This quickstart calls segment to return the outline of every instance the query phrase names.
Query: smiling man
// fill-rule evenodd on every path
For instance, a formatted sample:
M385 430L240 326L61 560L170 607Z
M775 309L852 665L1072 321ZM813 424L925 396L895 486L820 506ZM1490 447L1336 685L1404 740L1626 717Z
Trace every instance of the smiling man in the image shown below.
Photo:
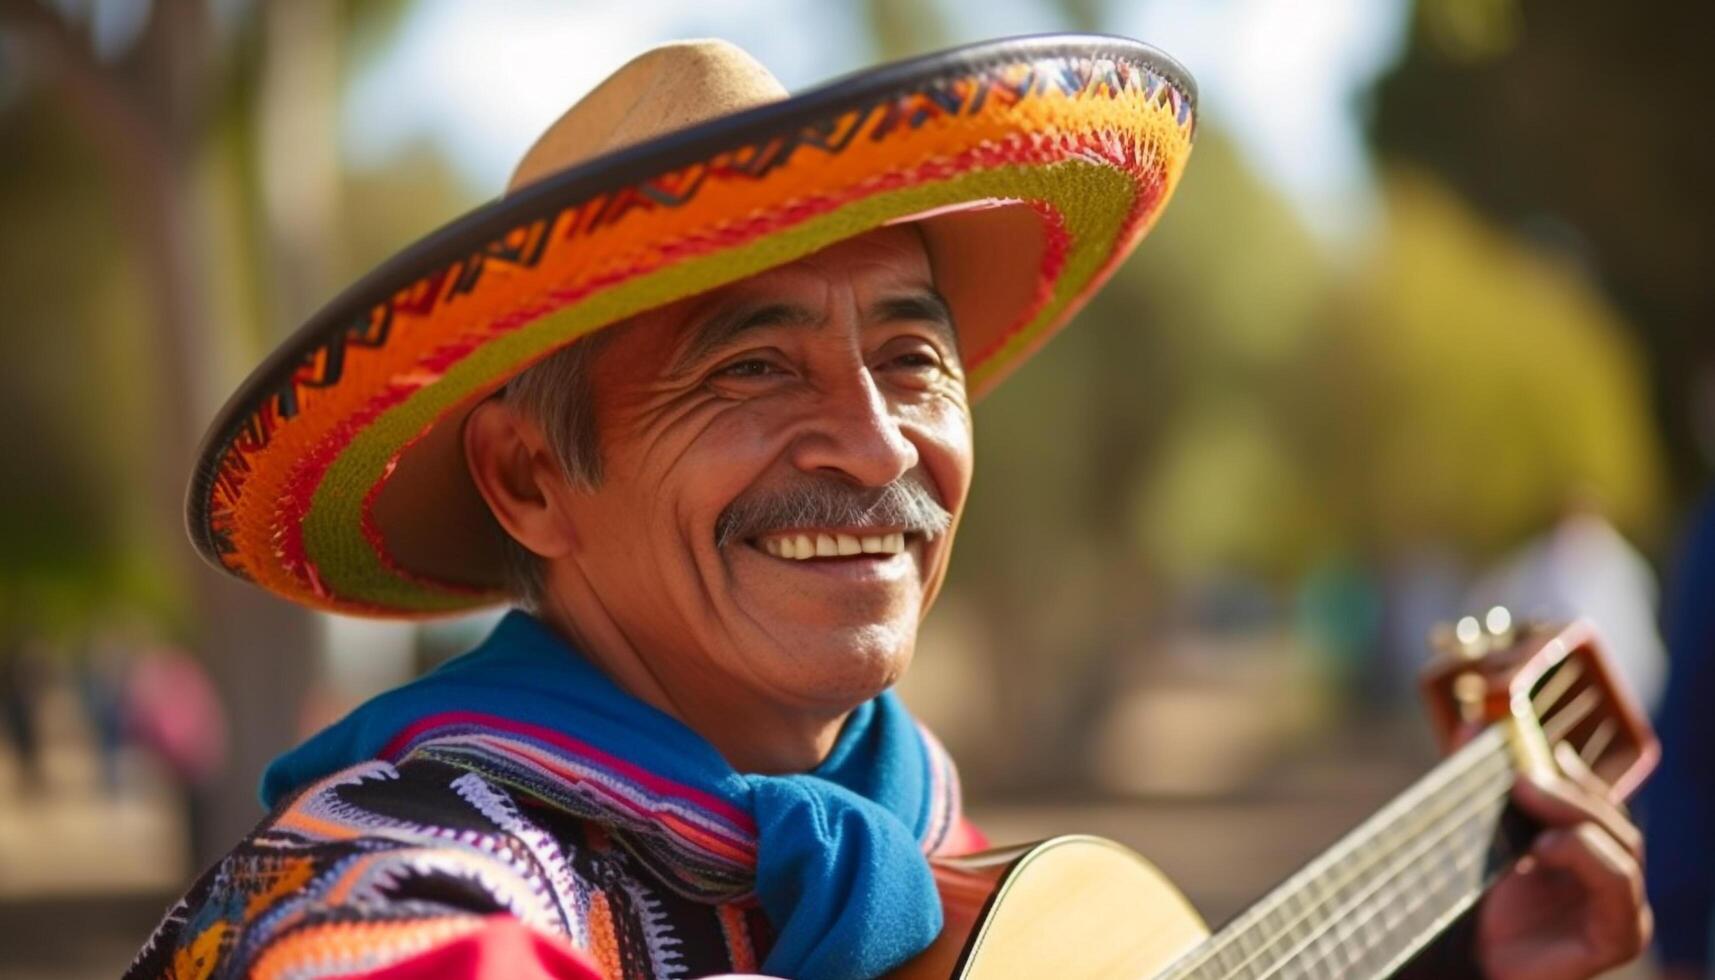
M466 424L466 447L474 480L527 566L537 564L538 614L626 690L691 726L740 770L770 773L806 772L827 756L849 711L897 682L911 660L917 629L947 570L953 513L961 508L971 479L971 422L952 313L936 291L922 237L915 228L883 228L739 283L638 316L605 336L591 357L570 351L529 370L502 397L479 406ZM594 423L584 432L549 438L545 419L581 417ZM564 404L584 370L588 373L589 405ZM588 458L593 471L574 483L565 477Z
M950 760L893 695L945 573L973 473L971 402L1034 351L1136 243L1169 197L1191 145L1191 91L1181 69L1150 48L1112 38L1064 37L998 42L878 69L792 99L743 53L714 41L668 46L635 59L577 105L530 150L506 198L436 234L333 303L251 378L216 423L190 496L190 525L203 552L225 569L315 608L393 617L452 612L510 598L519 605L479 648L372 702L277 760L263 777L269 816L173 908L132 969L135 976L689 977L742 971L811 979L881 976L927 948L943 922L928 858L974 849ZM1495 977L1583 976L1636 951L1646 914L1636 894L1635 831L1571 784L1519 797L1547 822L1573 827L1536 855L1542 872L1505 881L1478 925L1477 956Z

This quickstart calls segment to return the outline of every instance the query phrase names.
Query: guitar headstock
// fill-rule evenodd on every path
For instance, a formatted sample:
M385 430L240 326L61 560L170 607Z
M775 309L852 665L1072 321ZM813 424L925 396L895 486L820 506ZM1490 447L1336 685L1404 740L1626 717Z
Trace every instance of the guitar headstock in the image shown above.
M1422 673L1421 687L1443 748L1451 750L1462 732L1506 718L1522 711L1536 719L1549 745L1568 744L1607 785L1616 800L1628 798L1651 772L1659 758L1659 745L1641 708L1615 672L1599 635L1586 619L1559 628L1533 624L1515 626L1505 609L1496 607L1483 620L1467 617L1434 637L1437 654Z

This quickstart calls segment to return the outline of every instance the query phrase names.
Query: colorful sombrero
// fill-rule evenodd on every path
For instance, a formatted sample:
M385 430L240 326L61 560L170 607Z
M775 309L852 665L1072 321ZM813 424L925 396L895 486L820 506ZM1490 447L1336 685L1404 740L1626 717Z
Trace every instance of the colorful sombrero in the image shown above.
M1193 84L1180 65L1148 46L1121 38L1061 35L983 43L876 68L792 97L751 57L725 42L691 42L656 48L627 64L570 110L527 153L506 196L458 219L400 254L323 308L248 378L212 425L189 490L188 525L197 550L219 567L299 603L332 611L400 617L454 613L504 600L502 535L468 478L458 435L467 410L526 366L584 335L642 311L746 277L885 224L920 221L938 288L953 308L973 398L986 393L1052 335L1130 252L1166 204L1188 157L1194 129Z

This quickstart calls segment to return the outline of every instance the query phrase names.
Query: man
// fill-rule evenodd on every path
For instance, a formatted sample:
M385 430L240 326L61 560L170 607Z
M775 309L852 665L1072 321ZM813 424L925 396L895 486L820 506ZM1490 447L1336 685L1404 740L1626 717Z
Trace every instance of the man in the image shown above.
M973 469L970 402L1036 348L1132 247L1166 201L1190 147L1192 94L1181 69L1155 51L1117 39L1069 37L998 42L874 70L792 99L741 51L711 41L664 47L631 62L571 110L528 154L507 198L441 232L341 298L253 376L217 422L190 498L191 527L204 552L229 570L315 607L395 616L457 610L497 599L504 569L523 603L479 649L375 701L276 761L263 780L270 816L171 911L133 973L337 976L697 976L734 971L814 978L879 976L925 949L942 924L926 856L972 849L949 759L891 695L944 574ZM1571 783L1524 789L1519 801L1560 830L1499 890L1478 925L1479 958L1496 977L1584 976L1637 952L1647 925L1637 890L1635 831Z

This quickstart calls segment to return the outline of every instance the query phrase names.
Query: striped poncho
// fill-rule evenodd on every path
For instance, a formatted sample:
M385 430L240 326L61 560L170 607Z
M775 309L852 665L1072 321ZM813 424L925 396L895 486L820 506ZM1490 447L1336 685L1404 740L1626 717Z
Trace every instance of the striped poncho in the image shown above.
M928 944L940 922L920 923L925 856L972 850L979 840L960 817L957 778L944 752L888 694L856 711L826 762L813 773L783 778L732 773L703 740L619 691L533 619L513 613L478 650L368 705L274 764L264 785L276 804L257 829L203 876L171 910L131 967L130 977L274 977L583 976L661 978L749 972L796 976L874 975Z

